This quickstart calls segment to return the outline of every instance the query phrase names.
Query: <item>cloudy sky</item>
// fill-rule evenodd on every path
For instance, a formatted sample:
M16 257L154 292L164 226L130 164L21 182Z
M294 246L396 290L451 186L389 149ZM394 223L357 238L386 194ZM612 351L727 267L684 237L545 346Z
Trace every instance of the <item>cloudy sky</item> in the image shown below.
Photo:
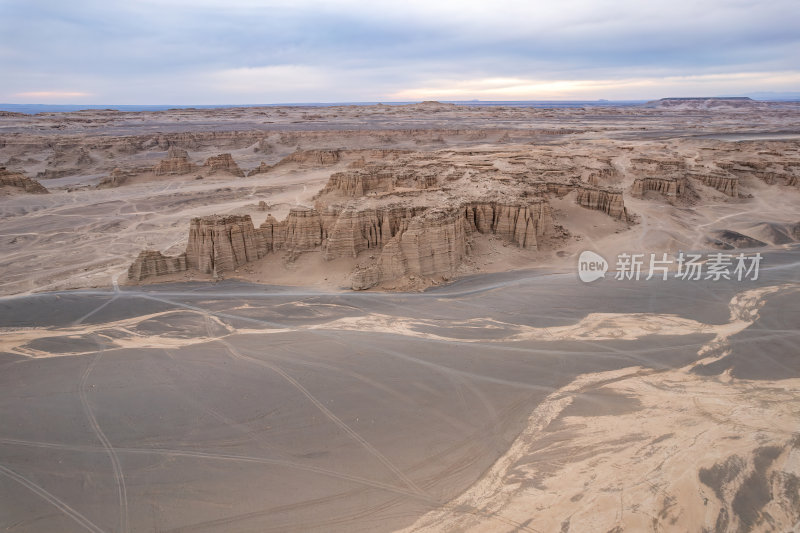
M360 1L158 0L0 0L0 103L145 104L228 104L301 102L447 100L649 99L670 96L736 95L757 92L800 92L800 5L797 0L445 0Z

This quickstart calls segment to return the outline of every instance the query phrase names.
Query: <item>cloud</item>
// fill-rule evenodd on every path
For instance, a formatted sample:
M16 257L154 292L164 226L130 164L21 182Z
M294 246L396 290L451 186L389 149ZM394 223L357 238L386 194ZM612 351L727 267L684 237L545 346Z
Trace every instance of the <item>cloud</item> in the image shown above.
M615 99L633 92L632 82L650 97L704 87L729 93L745 86L765 90L782 90L780 75L744 83L734 76L741 74L800 72L800 35L795 24L796 0L651 0L566 0L552 1L478 0L389 0L366 3L360 0L130 0L122 3L93 0L4 0L0 22L0 69L5 75L0 100L22 98L17 94L41 92L40 87L71 87L105 103L267 103L277 101L358 101L405 97L417 94L513 98L526 94L588 94ZM711 75L730 76L711 85L697 78Z
M608 94L614 94L624 98L643 99L656 92L678 96L723 95L727 92L752 92L765 85L785 90L800 86L800 72L762 72L609 79L544 80L513 78L494 78L448 81L443 81L433 86L406 89L395 92L389 96L398 100L423 100L427 99L458 100L474 99L501 100L596 99Z
M14 94L14 96L22 98L29 98L42 99L50 101L77 98L83 98L91 96L91 93L72 91L31 91L29 92L22 92Z
M260 67L245 67L221 70L210 74L209 79L215 89L225 93L245 95L255 95L279 92L305 93L316 90L329 84L328 76L323 69L304 65L273 65Z

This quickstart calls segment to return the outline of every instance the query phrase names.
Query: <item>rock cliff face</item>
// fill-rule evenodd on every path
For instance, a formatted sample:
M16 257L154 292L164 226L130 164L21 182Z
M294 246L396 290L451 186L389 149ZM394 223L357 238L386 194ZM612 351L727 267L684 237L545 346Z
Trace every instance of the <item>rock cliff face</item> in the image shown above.
M425 208L391 206L375 209L367 209L359 210L353 206L349 206L341 210L332 209L323 213L323 219L325 223L324 231L327 238L325 249L325 258L329 260L341 257L356 257L365 250L380 249L389 242L392 237L405 230L410 219L422 212Z
M493 202L472 202L453 209L432 208L408 219L403 219L390 239L386 241L375 264L357 269L351 277L352 289L361 290L409 276L437 279L449 279L454 275L469 249L469 235L474 232L496 235L522 248L537 249L538 245L537 237L550 234L553 227L549 203L540 199L531 204L512 205ZM380 236L379 228L370 228L369 236Z
M314 250L323 243L323 235L322 220L320 214L316 210L302 207L291 208L285 223L285 236L283 244L283 249L292 252L302 252Z
M617 190L609 190L586 187L581 187L577 189L576 202L581 206L602 211L612 217L621 220L627 220L627 212L624 204L622 192Z
M187 270L186 253L176 257L166 257L159 251L143 250L128 270L128 279L132 281L140 281L146 278L158 276L185 271Z
M430 278L448 279L453 276L467 253L466 227L465 220L460 210L448 210L432 209L419 216L412 218L406 230L399 233L386 244L375 264L355 271L351 278L352 288L359 290L367 289L381 283L412 275Z
M197 169L188 159L188 154L185 150L173 146L169 149L167 158L160 161L154 168L154 173L159 176L166 175L178 175L190 173Z
M244 177L245 175L243 171L238 166L229 152L215 156L209 157L205 162L203 166L207 168L211 173L220 171L224 171L238 177Z
M533 204L505 205L494 202L488 203L480 203L474 202L464 206L464 217L469 229L481 233L493 233L522 248L531 249L537 249L538 245L537 237L549 234L553 225L549 202L538 200Z
M437 187L437 176L433 174L426 175L408 170L396 170L388 169L382 166L366 163L363 168L355 168L347 171L332 174L323 190L319 192L318 197L333 196L355 198L375 193L386 193L401 189L416 189L423 190Z
M790 186L797 186L800 181L800 163L790 162L782 162L769 169L765 169L763 165L758 165L752 164L748 167L742 168L745 164L739 163L740 167L729 168L730 172L738 177L747 177L752 176L770 185L779 184Z
M155 252L143 253L129 269L129 278L135 281L188 268L207 274L224 275L269 253L284 251L290 254L321 250L325 261L343 257L356 258L363 252L373 250L378 257L370 266L357 270L353 276L353 287L359 289L367 288L405 276L416 276L438 280L452 277L468 251L469 235L473 233L494 234L522 248L537 250L540 236L551 234L553 226L549 203L543 199L534 198L528 203L472 202L445 208L420 206L389 205L376 208L359 209L354 205L328 207L321 212L316 209L293 207L285 220L279 221L269 214L259 228L254 228L250 216L213 216L191 219L186 254L178 258L167 258Z
M691 176L704 184L732 197L739 197L738 186L738 180L735 176L729 175L705 174L692 174Z
M15 191L36 194L47 194L49 191L37 181L27 177L20 173L10 171L4 167L0 167L0 189L4 188L8 188Z
M298 150L281 160L278 165L290 163L308 164L320 166L334 164L340 161L341 157L341 151L337 149L320 149L316 150Z
M558 183L550 182L540 185L538 195L552 194L559 198L577 190L575 200L578 205L590 209L599 210L616 219L628 221L627 212L624 203L623 193L620 189L599 187L575 180L565 183Z
M267 165L266 163L262 161L259 166L253 169L247 173L247 177L259 174L267 173L272 167L271 165Z
M319 196L331 194L336 194L345 197L355 198L360 197L372 192L385 192L391 189L391 176L376 174L371 175L361 172L343 172L332 174L326 185L320 193Z
M669 197L677 198L686 196L688 189L687 179L683 177L668 178L664 177L646 177L635 179L630 192L633 196L641 198L648 191L655 191Z
M96 187L97 189L114 188L122 186L129 182L129 180L147 171L144 169L128 169L114 168L108 176L100 181Z
M259 234L263 240L264 244L264 253L274 252L282 249L286 238L286 221L279 221L269 213L267 219L262 223L258 229Z
M679 159L658 159L642 157L640 158L632 158L630 161L633 168L640 171L664 173L665 172L671 172L682 171L686 169L686 162Z
M315 208L293 207L283 221L270 216L256 229L249 217L206 217L192 220L186 255L187 268L222 276L269 253L285 253L289 259L299 253L321 252L323 260L350 259L358 266L351 276L353 289L421 282L421 286L453 277L470 249L473 237L480 234L492 235L523 249L538 250L555 228L548 197L574 193L577 205L601 211L617 219L628 220L621 191L604 185L594 185L580 179L587 176L598 182L618 177L610 159L566 159L567 170L559 168L560 159L548 157L532 167L511 158L498 164L487 162L485 152L437 152L437 156L419 152L362 150L353 153L336 150L306 150L293 153L278 164L323 165L341 163L346 156L354 161L345 171L333 173L323 189L315 197ZM229 169L235 164L228 153L208 160L207 167ZM640 188L658 186L641 181ZM261 170L270 170L269 165L261 164Z
M187 266L203 273L219 275L231 272L248 262L257 260L264 255L266 246L260 234L256 232L250 216L229 215L231 216L211 216L191 219L186 255Z
M464 219L459 211L432 209L410 220L407 230L398 234L397 239L404 264L409 272L428 277L452 277L467 252Z

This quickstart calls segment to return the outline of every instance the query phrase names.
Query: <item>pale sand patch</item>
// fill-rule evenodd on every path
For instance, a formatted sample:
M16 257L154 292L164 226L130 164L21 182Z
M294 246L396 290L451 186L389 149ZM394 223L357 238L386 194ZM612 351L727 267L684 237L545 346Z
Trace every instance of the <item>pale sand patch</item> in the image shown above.
M653 335L667 336L701 334L714 334L715 338L701 348L697 355L707 356L697 363L706 364L724 355L724 349L728 338L742 331L755 321L767 295L783 290L798 291L792 285L782 285L753 289L736 294L729 303L730 322L722 324L708 324L671 314L637 313L592 313L571 325L552 327L536 327L499 321L488 317L460 321L411 318L373 313L368 315L343 317L323 323L288 327L275 327L265 323L263 328L235 328L209 312L189 306L111 322L56 328L0 328L0 350L30 357L50 357L94 353L86 350L66 351L58 354L34 349L28 343L43 337L80 338L95 334L103 337L107 349L124 348L174 348L217 340L232 334L268 334L313 330L385 333L423 339L473 343L535 341L591 340L634 340ZM165 318L176 313L196 314L212 320L222 329L219 335L209 335L175 336L166 333L159 335L137 331L136 326L148 320ZM475 336L448 335L448 331L461 329L474 332ZM106 336L102 332L114 329L116 333L113 338ZM492 337L479 335L485 331L493 331ZM307 305L300 302L291 305Z
M731 527L741 521L736 494L746 494L752 487L741 488L754 471L754 453L763 447L776 446L778 455L763 476L778 473L768 486L776 497L763 508L777 524L794 525L799 511L788 497L781 497L780 477L800 476L800 421L799 379L755 383L732 379L722 380L695 376L682 370L654 373L633 368L581 377L569 386L552 394L530 417L526 428L507 453L474 486L440 510L431 512L403 531L496 531L496 523L489 518L495 514L520 523L530 531L625 531L686 531L713 530L723 508L729 517ZM608 416L568 416L549 427L582 390L608 390L639 401L640 407L631 413ZM743 467L717 492L700 480L701 469L709 469L735 455ZM478 508L482 513L469 515L451 512L463 505ZM748 525L754 530L773 530L764 523Z
M525 429L509 449L476 484L440 509L428 513L404 531L495 531L495 516L523 524L526 531L698 531L704 528L730 530L773 531L772 524L783 524L786 531L800 519L800 498L792 497L800 483L800 379L756 382L734 379L727 373L718 378L698 376L688 372L696 363L683 369L660 372L633 368L582 376L548 397L530 416ZM731 322L718 326L676 322L682 332L715 332L716 337L697 352L701 355L719 352L730 336L747 328L757 317L765 296L783 289L798 290L787 285L744 291L730 301ZM563 411L587 390L612 392L639 405L631 412L597 416L562 416ZM739 465L719 487L701 482L729 468L730 464ZM464 514L453 511L468 506L481 512ZM633 327L629 317L616 317ZM719 357L701 359L705 363Z

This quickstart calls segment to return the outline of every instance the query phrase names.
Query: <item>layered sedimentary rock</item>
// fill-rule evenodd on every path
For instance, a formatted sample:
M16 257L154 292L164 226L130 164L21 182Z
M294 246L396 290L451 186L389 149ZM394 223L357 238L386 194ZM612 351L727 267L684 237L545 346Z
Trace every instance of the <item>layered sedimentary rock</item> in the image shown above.
M222 171L224 171L238 177L244 177L245 175L243 171L238 166L230 153L225 153L210 157L205 161L204 166L212 173Z
M555 232L548 196L573 193L578 206L599 210L617 219L628 220L621 191L580 180L588 175L599 181L617 176L610 158L567 157L560 155L543 157L532 166L526 155L490 153L480 149L471 151L418 152L361 150L345 154L338 150L298 151L284 159L283 163L322 165L341 162L344 157L360 157L347 171L333 173L323 189L315 197L315 208L293 207L283 221L269 215L257 229L249 219L225 218L194 219L186 255L189 267L207 273L225 274L252 259L283 251L288 260L303 252L321 252L324 260L348 258L361 265L352 276L355 289L390 284L398 278L435 282L453 275L469 249L472 235L490 234L523 249L539 250L544 236ZM262 163L261 170L270 170L269 166ZM257 209L268 210L266 203Z
M254 228L250 215L212 216L192 219L184 262L186 267L207 274L224 275L251 261L259 259L269 253L284 251L291 254L321 250L325 260L344 257L355 258L365 251L374 250L378 257L372 267L354 273L354 288L365 288L408 275L442 279L452 277L467 251L469 233L494 234L524 249L538 249L538 238L550 233L553 226L549 204L545 199L533 198L528 203L472 202L446 208L394 205L360 209L354 205L329 207L322 211L301 207L292 208L285 220L279 221L270 214L258 228ZM179 260L151 254L142 256L138 263L131 266L131 281L175 271L180 267L165 262Z
M453 276L468 250L468 235L474 232L496 235L522 248L538 249L538 236L551 234L553 226L549 203L539 198L534 203L513 205L494 202L472 202L453 209L441 209L433 208L409 219L403 219L396 232L385 244L375 264L357 269L351 277L352 288L361 290L409 276L438 279L448 279Z
M525 249L537 249L538 245L537 237L548 234L553 226L549 203L543 200L538 200L532 204L508 205L495 202L474 202L464 206L464 218L471 230L481 233L490 233L495 234Z
M176 257L168 257L163 255L160 251L148 250L143 250L139 255L134 262L130 266L128 270L128 279L132 281L140 281L146 278L165 275L180 272L187 270L187 262L186 253Z
M464 217L460 210L448 210L432 209L411 219L405 231L400 232L385 245L376 263L365 268L356 270L351 277L352 288L359 290L370 288L380 283L412 275L428 278L448 279L453 276L467 253L466 226Z
M743 177L752 176L770 185L779 184L790 186L797 186L799 181L797 172L792 172L791 166L789 170L782 169L768 170L762 170L740 169L734 168L729 171L739 177Z
M459 210L446 210L432 209L419 216L412 218L407 229L397 235L399 247L408 270L413 273L428 277L450 277L455 274L457 268L467 252L466 245L466 233L464 219Z
M282 249L286 238L286 221L279 221L269 213L266 219L257 230L264 243L264 253L273 252Z
M675 177L671 178L663 177L646 177L635 179L630 192L633 196L641 198L647 191L654 191L662 194L668 197L683 197L687 194L688 188L687 179L684 177Z
M429 189L437 186L437 178L434 174L426 176L409 172L399 172L372 166L368 164L362 169L355 169L345 172L336 173L331 176L324 189L320 192L320 196L331 194L354 198L374 193L386 193L401 189Z
M322 244L323 236L322 220L319 212L313 209L301 207L296 207L291 209L285 222L285 236L283 244L283 249L292 252L297 252L312 251Z
M267 173L268 171L272 169L272 165L268 165L262 161L259 166L253 169L247 173L248 177L259 174Z
M190 173L197 169L188 159L188 154L185 150L173 146L169 149L167 158L160 161L154 168L154 173L159 176L166 175L178 175Z
M622 192L617 190L610 190L585 187L577 188L576 202L581 206L602 211L612 217L621 220L627 220L627 212L624 204Z
M604 168L591 170L586 180L591 185L599 186L605 183L609 183L610 182L618 177L618 173L616 169L612 167L608 167Z
M90 166L94 161L87 150L84 148L79 149L79 154L76 163L78 166L83 167Z
M334 164L340 161L341 157L341 151L337 149L318 149L314 150L298 150L281 160L278 165L293 163L317 165L321 166Z
M47 194L49 191L37 181L27 177L22 174L8 170L4 167L0 167L0 188L4 188L7 187L22 192L36 194Z
M320 193L320 196L330 194L337 194L341 196L355 198L374 192L387 192L391 190L392 186L392 179L391 174L387 172L381 173L370 173L359 171L352 171L348 172L341 172L331 175L326 185Z
M537 194L544 195L554 195L560 199L576 190L575 202L579 205L589 209L599 210L616 219L626 221L628 220L627 211L624 204L623 192L615 188L606 188L589 185L580 181L573 180L565 183L549 182L537 186Z
M380 249L393 237L407 227L408 221L417 214L422 212L425 208L420 208L397 206L388 206L376 209L366 209L360 210L353 206L349 206L341 210L329 210L323 213L324 229L326 235L325 258L329 260L340 257L356 257L365 250Z
M652 172L670 172L681 171L686 168L686 162L679 159L661 159L643 158L631 158L631 166L635 169Z
M690 175L704 184L732 197L739 197L738 184L738 180L735 176L729 175L705 174L698 173Z
M263 256L266 248L263 238L255 230L250 215L237 215L219 216L216 215L191 219L186 255L188 267L203 273L219 275L231 272L247 262L254 261Z
M119 187L125 185L133 178L147 172L147 169L122 169L117 167L112 170L110 174L99 182L97 186L98 189L111 188Z

